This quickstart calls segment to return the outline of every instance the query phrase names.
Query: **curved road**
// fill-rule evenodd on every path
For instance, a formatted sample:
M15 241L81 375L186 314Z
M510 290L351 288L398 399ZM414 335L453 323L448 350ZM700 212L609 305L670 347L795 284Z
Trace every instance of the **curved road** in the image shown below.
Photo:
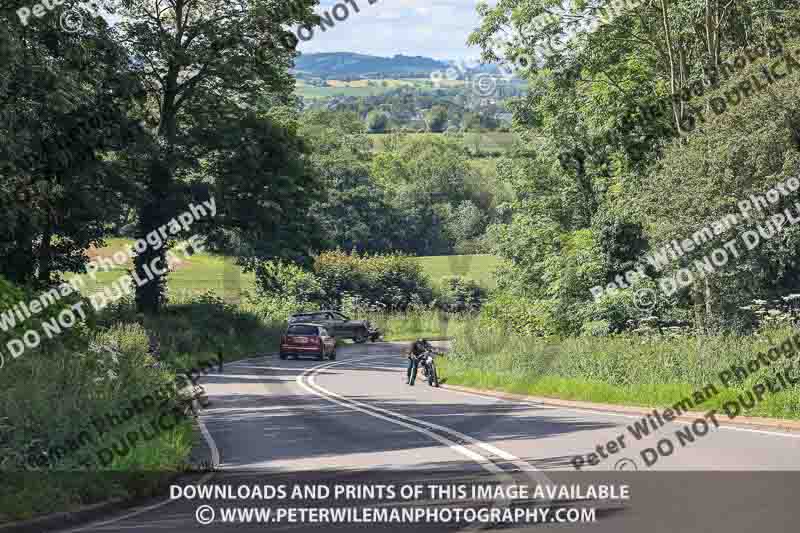
M219 471L200 480L182 480L175 485L242 486L321 484L328 486L428 484L440 486L537 486L555 488L577 484L629 485L630 499L568 495L555 498L479 498L481 505L501 510L525 509L552 517L557 508L571 509L575 516L585 509L595 509L594 523L505 525L502 530L584 530L617 532L694 531L796 531L800 510L795 501L800 488L800 434L713 426L681 444L675 432L685 428L685 422L673 422L638 442L627 429L638 417L547 406L432 388L419 378L414 388L405 385L404 345L393 343L340 346L337 361L288 360L266 357L226 364L224 373L205 376L203 384L212 403L200 416L212 453L219 458ZM239 519L223 524L220 508L324 506L311 500L161 499L130 512L69 531L74 532L232 531L244 527L279 531L336 530L426 531L500 529L498 524L312 524L307 520L265 524ZM413 503L351 493L346 505L432 508L478 505L458 498L453 492ZM647 468L640 452L668 437L675 451ZM574 470L573 457L594 452L599 445L610 456L599 464ZM198 508L209 503L215 516L210 526L197 523Z

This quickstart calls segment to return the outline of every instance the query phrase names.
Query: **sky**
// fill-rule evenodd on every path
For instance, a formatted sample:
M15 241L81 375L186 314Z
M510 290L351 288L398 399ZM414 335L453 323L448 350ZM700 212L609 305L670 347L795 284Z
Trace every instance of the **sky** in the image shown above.
M309 40L301 40L298 49L304 53L335 52L353 52L381 56L393 56L397 54L430 57L437 59L463 59L477 57L480 51L477 47L467 47L466 40L471 31L479 26L480 20L476 12L477 0L374 0L373 5L367 0L322 0L315 12L321 15L326 11L330 12L334 5L341 3L348 7L349 15L345 18L343 9L339 8L336 14L341 20L334 20L334 26L323 31L317 27ZM358 6L359 13L352 6L352 2Z

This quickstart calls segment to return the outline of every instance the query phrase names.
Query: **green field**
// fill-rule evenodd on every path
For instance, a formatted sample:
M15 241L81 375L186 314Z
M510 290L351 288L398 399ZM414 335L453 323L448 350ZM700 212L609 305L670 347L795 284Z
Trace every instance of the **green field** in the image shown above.
M226 300L235 301L241 297L243 291L252 291L255 287L255 277L253 273L243 273L232 258L213 255L203 253L192 256L170 273L168 280L168 293L171 301L181 302L192 296L212 291ZM494 288L493 268L500 262L498 258L488 255L475 255L473 256L442 256L422 257L418 259L433 283L437 283L442 276L456 274L472 278L488 288ZM87 274L80 276L84 281L82 288L83 294L91 294L103 286L108 285L132 268L132 262L109 271L98 271L95 279ZM109 239L104 248L89 251L91 257L108 257L126 247L131 245L132 241L127 239Z
M211 290L228 301L235 301L241 296L241 292L252 290L255 285L255 276L251 273L243 273L240 267L236 266L232 258L218 256L202 253L186 259L179 255L184 262L169 274L168 293L171 301L183 301L192 295L198 295ZM82 292L89 295L102 286L108 285L132 268L130 260L126 265L118 266L112 270L96 272L95 278L87 274L80 277L84 280ZM108 239L104 248L90 251L89 255L93 258L98 256L109 257L114 253L130 246L132 241L128 239Z
M491 255L457 255L455 256L434 256L422 257L418 259L427 274L435 284L442 276L451 275L460 275L474 280L487 288L492 289L496 286L493 270L501 263L498 257Z
M350 82L346 82L335 80L328 80L328 86L322 87L309 84L301 80L297 80L295 91L299 96L311 99L338 96L372 96L382 94L401 86L411 87L421 89L431 89L435 87L430 79L413 79L360 80ZM452 86L463 85L463 81L459 82L450 82Z

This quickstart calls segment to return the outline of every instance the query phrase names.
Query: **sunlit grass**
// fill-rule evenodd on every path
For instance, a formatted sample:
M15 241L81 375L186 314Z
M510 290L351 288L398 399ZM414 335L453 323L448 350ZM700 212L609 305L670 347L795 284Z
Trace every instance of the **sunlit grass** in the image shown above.
M168 275L168 296L171 302L183 302L190 298L210 291L229 302L239 301L247 291L251 293L255 290L255 275L251 273L244 273L232 257L226 257L204 253L200 253L186 258L179 254L179 258L184 262ZM455 274L471 278L488 288L493 288L495 284L493 271L500 261L496 256L486 255L464 255L460 256L426 256L417 258L424 270L434 284L438 283L442 276ZM108 272L100 270L93 275L87 274L79 276L83 282L82 293L88 295L111 284L133 266L130 261L124 265L119 266ZM130 248L132 239L107 239L107 246L97 250L91 250L90 255L94 257L100 255L107 257L118 251Z
M718 392L695 410L721 409L723 404L767 378L773 379L779 369L791 368L792 375L797 375L799 354L791 360L782 360L726 387L721 382L719 374L734 364L746 366L747 362L795 333L792 329L770 330L759 336L658 337L648 338L636 336L557 338L547 339L517 336L479 326L471 321L454 321L450 330L454 338L453 353L441 362L441 373L448 383L530 395L583 401L652 407L669 407L688 395L712 383ZM794 387L765 397L746 415L800 419L800 388Z

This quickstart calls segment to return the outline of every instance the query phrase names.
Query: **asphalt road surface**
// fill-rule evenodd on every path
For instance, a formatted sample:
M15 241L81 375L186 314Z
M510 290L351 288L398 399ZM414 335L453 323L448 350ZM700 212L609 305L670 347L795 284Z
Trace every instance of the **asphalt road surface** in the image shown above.
M67 531L140 533L201 530L227 532L242 528L282 531L362 530L379 531L537 530L625 532L690 531L750 532L797 531L800 514L800 434L766 430L718 427L710 420L694 424L674 421L638 441L627 428L641 417L545 406L533 403L504 400L430 387L419 377L414 388L405 384L404 343L374 343L339 347L337 361L293 360L266 357L227 364L223 374L211 374L202 381L212 403L200 416L208 447L219 462L219 470L200 479L178 480L173 494L118 516ZM338 521L299 508L336 509L434 513L417 520L360 521L352 515ZM585 463L577 472L575 456L596 453L598 445L607 457L594 466ZM347 492L380 486L409 491L406 496ZM191 497L200 486L233 492L205 499ZM663 455L649 467L641 455L644 448L658 450L659 442ZM472 509L471 520L446 520L458 509L465 513ZM278 499L264 493L281 486L289 493ZM233 514L232 509L262 509L262 515ZM477 509L502 513L478 519ZM564 487L576 486L585 492L557 493ZM605 498L597 492L601 484L612 488ZM505 493L472 493L500 487ZM318 491L313 493L291 495L292 490ZM502 522L515 512L514 520Z

